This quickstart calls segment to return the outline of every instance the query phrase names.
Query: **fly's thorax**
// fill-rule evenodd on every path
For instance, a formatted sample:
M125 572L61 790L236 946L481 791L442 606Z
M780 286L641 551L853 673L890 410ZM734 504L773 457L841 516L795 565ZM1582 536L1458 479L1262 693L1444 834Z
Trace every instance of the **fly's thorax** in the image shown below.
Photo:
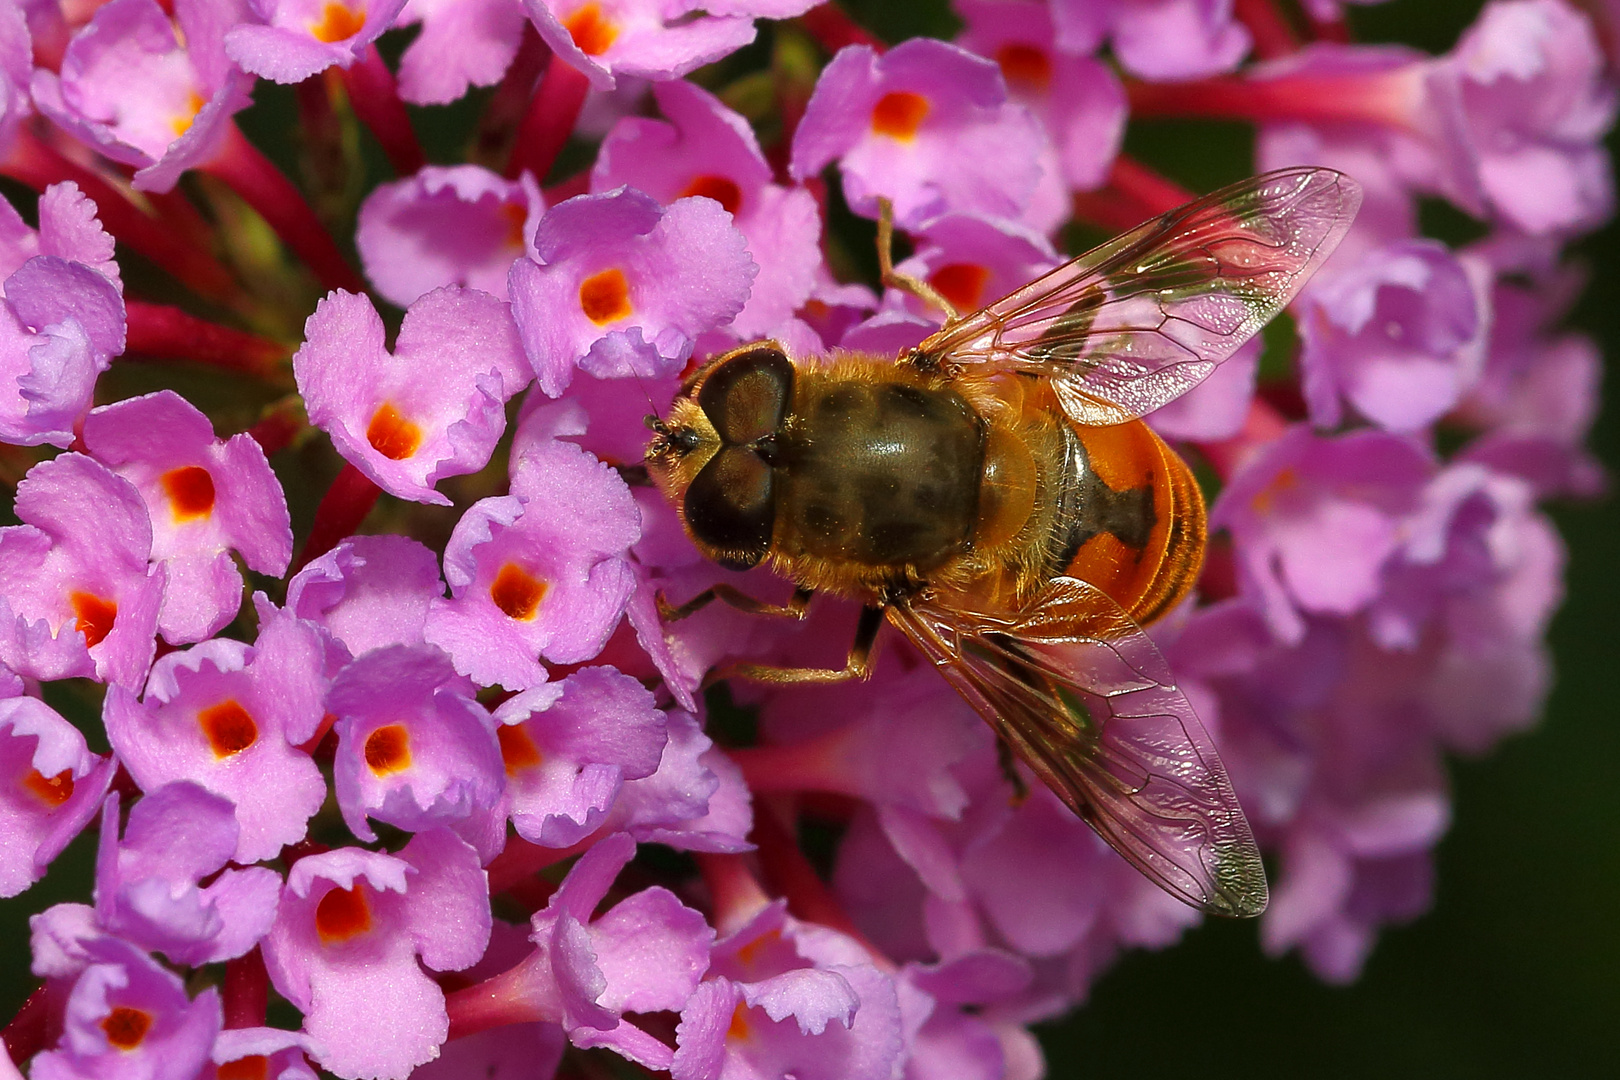
M782 468L778 471L776 547L785 561L808 560L855 575L863 570L921 575L959 556L970 543L977 515L987 433L983 418L962 395L942 381L880 357L843 357L827 367L800 369L791 418L784 431Z

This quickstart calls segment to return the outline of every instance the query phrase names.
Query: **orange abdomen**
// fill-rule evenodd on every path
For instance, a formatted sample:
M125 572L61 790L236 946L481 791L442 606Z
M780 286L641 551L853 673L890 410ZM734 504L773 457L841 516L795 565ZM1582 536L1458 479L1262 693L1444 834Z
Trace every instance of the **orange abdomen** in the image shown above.
M1080 541L1060 573L1090 582L1111 596L1142 626L1163 615L1192 589L1201 570L1206 540L1206 514L1203 498L1189 467L1148 425L1139 420L1103 428L1070 423L1070 432L1084 447L1091 471L1106 489L1102 496L1120 503L1120 525L1096 529Z

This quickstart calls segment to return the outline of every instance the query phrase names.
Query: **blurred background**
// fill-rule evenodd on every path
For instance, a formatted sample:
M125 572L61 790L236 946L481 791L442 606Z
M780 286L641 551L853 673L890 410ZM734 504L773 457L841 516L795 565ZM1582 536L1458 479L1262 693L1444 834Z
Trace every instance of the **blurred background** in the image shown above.
M1559 674L1541 727L1504 743L1488 759L1453 761L1454 825L1440 847L1436 904L1426 916L1384 934L1357 984L1326 987L1292 957L1274 961L1262 955L1255 923L1208 922L1168 951L1130 954L1099 981L1083 1010L1040 1029L1052 1078L1105 1077L1138 1080L1170 1076L1463 1078L1620 1075L1613 1030L1620 1019L1620 711L1614 684L1620 665L1620 503L1612 498L1592 504L1554 506L1552 511L1569 547L1568 597L1550 632ZM1204 191L1253 171L1249 128L1200 122L1133 122L1126 149L1189 187ZM95 837L87 832L33 890L0 904L0 1023L10 1018L29 993L27 916L59 900L88 900ZM1358 41L1405 42L1435 53L1447 51L1483 5L1475 0L1393 0L1348 10ZM1620 230L1613 223L1575 249L1591 268L1591 281L1572 322L1599 339L1607 356L1620 356ZM890 41L921 33L950 38L957 26L944 0L868 0L845 5L863 24ZM1613 473L1620 465L1613 375L1591 447ZM1441 213L1427 228L1452 244L1470 238L1467 223Z

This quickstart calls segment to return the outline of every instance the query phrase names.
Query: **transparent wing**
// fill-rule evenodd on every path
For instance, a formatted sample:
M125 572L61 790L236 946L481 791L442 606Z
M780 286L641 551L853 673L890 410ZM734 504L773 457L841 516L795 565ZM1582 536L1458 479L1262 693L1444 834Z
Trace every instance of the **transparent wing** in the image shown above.
M1361 204L1361 187L1345 175L1322 167L1278 170L1234 184L1138 227L1056 269L985 308L946 326L919 345L919 352L958 368L978 364L1050 378L1066 412L1081 424L1117 424L1152 411L1196 385L1280 311L1342 239Z
M1045 783L1133 865L1179 899L1213 914L1248 917L1262 913L1268 901L1268 888L1258 848L1215 748L1154 644L1117 604L1091 584L1072 578L1056 578L1024 613L1004 618L914 600L888 609L892 618Z

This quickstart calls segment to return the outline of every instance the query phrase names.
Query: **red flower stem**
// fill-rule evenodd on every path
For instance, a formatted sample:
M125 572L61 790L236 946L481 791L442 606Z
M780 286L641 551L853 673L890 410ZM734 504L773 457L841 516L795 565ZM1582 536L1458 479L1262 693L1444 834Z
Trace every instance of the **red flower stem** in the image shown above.
M1300 42L1294 28L1273 0L1234 0L1233 15L1249 30L1257 57L1267 60L1288 55L1298 50Z
M548 64L519 127L505 174L509 179L518 177L525 170L532 173L537 182L544 183L555 161L576 123L590 84L585 75L554 55Z
M20 1067L50 1044L52 1031L51 1006L47 986L40 986L29 997L14 1018L0 1033L0 1038L12 1062Z
M1224 440L1198 443L1200 449L1223 481L1228 480L1266 446L1275 441L1287 427L1287 420L1280 412L1258 395L1252 399L1243 427L1236 435Z
M309 427L303 418L302 402L295 394L275 405L255 424L246 432L260 445L268 458L289 446L298 435Z
M476 127L468 154L469 160L496 169L503 168L508 158L517 128L528 107L550 53L531 23L525 21L517 54L493 93Z
M853 938L871 953L878 967L893 971L893 965L882 952L865 939L799 848L796 841L775 811L783 804L778 800L756 800L753 837L758 847L758 858L766 881L787 901L790 912L800 919L832 928Z
M600 838L596 832L575 844L565 848L546 848L515 837L509 839L506 848L486 868L490 895L500 893L541 870L584 852Z
M253 306L251 299L229 270L204 247L187 241L189 229L169 219L152 217L132 201L128 195L91 170L59 154L24 125L19 128L10 153L0 165L0 171L40 193L55 182L72 181L96 204L99 220L116 240L148 259L195 293L237 311L247 311ZM170 210L166 201L153 200L154 204Z
M711 898L711 913L717 934L723 937L739 929L762 908L770 903L770 899L750 869L745 856L738 854L697 853L695 857Z
M728 750L728 754L741 771L750 790L757 794L778 793L825 792L859 797L863 794L860 783L860 770L856 762L851 761L847 750L855 731L853 727L844 727L803 742L781 745L763 745Z
M547 1019L538 1008L530 988L534 983L548 977L547 962L537 949L513 968L480 983L446 994L445 1003L449 1018L449 1039L454 1040L496 1027Z
M1306 17L1309 24L1311 37L1316 40L1347 44L1351 42L1352 36L1349 25L1342 15L1323 18L1307 13Z
M267 972L260 950L256 947L247 954L226 963L222 990L225 1028L232 1029L265 1026L269 991Z
M1121 154L1115 159L1106 186L1091 192L1075 192L1072 198L1073 211L1076 217L1114 232L1121 232L1186 203L1195 197L1192 193L1133 159Z
M317 508L311 532L293 568L295 572L334 547L343 539L353 534L369 513L382 490L352 464L346 462Z
M399 97L395 78L382 59L375 45L371 45L357 62L342 71L341 77L356 115L377 139L395 172L402 176L414 175L425 163L425 157L412 128L404 103Z
M807 33L830 54L835 54L841 49L850 45L862 45L870 47L881 53L886 49L886 44L860 25L836 3L828 2L819 5L800 16L798 21Z
M290 351L286 346L254 334L206 321L175 307L134 300L126 300L127 332L126 355L145 358L187 360L250 376L270 383L288 383Z
M201 169L227 184L264 218L281 239L310 267L325 288L365 293L364 282L346 260L296 187L232 124L228 129L220 152Z
M1122 154L1114 160L1109 179L1110 185L1138 203L1149 216L1156 216L1178 208L1196 198L1194 193L1132 158Z
M1416 64L1377 73L1299 74L1264 79L1227 76L1173 83L1158 83L1127 80L1126 87L1132 117L1213 117L1261 122L1365 122L1417 131L1424 88L1424 69Z

